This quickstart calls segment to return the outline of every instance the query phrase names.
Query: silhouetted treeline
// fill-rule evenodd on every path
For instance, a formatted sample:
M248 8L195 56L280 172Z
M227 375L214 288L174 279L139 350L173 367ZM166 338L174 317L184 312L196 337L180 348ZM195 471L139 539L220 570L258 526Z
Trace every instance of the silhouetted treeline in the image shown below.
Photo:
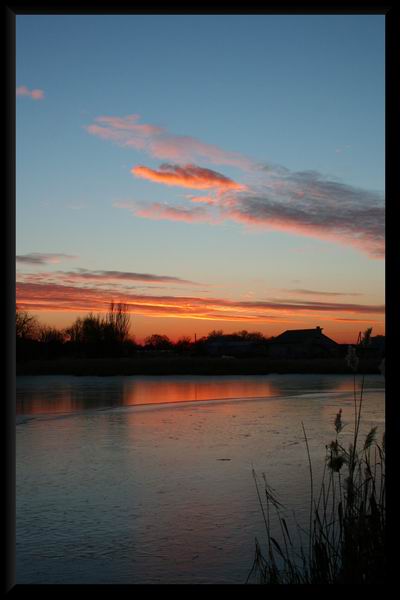
M104 316L95 315L91 313L85 317L76 319L70 327L61 330L45 325L40 324L35 317L17 307L16 316L16 347L17 361L29 360L36 358L58 358L63 356L74 357L109 357L128 356L135 353L137 346L134 340L129 337L129 330L130 318L125 305L111 303L108 313Z
M71 326L62 330L46 325L40 324L36 318L17 307L16 316L16 337L17 361L24 361L39 358L47 359L64 357L77 358L128 357L136 354L155 355L221 356L266 355L267 339L262 333L242 331L231 334L225 334L220 330L211 331L208 335L194 340L186 336L173 343L167 335L153 334L146 338L143 344L138 344L133 337L129 335L130 318L125 305L112 303L107 314L102 316L91 313L84 317L78 317Z
M35 317L17 307L16 320L16 343L17 361L22 362L34 359L75 358L114 358L138 355L153 357L159 356L212 357L234 358L249 357L261 357L272 358L277 355L272 352L276 338L268 338L259 332L249 332L244 330L226 335L222 330L213 330L206 336L194 340L185 336L174 342L166 335L154 334L147 337L142 344L138 344L130 333L130 318L127 305L111 303L108 312L103 316L91 313L84 317L80 317L68 328L61 330L39 323ZM356 346L359 358L382 358L384 354L384 336L371 337L372 327L359 336ZM329 356L333 358L345 357L348 348L348 344L336 344ZM290 354L284 355L283 359L303 357L296 346ZM321 357L316 351L308 354L308 358Z

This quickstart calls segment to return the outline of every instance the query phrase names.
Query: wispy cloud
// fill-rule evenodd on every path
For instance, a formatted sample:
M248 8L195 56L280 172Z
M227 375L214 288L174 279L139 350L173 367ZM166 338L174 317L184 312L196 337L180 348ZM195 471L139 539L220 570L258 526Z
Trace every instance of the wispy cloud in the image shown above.
M217 204L217 200L215 197L209 196L199 196L187 195L187 197L192 203L196 203L205 204L211 206L213 206Z
M182 205L154 203L124 206L140 217L181 221L219 223L228 220L243 224L250 229L274 230L328 241L352 247L374 258L384 258L384 199L383 194L358 188L327 177L315 171L294 172L283 166L257 162L237 153L229 152L191 137L172 134L162 127L139 123L140 115L129 115L125 117L98 117L93 124L86 127L89 133L126 147L132 147L153 157L170 161L155 170L139 164L131 170L134 175L154 182L196 189L208 189L215 193L208 196L200 196L197 202L203 204L204 210L190 209ZM198 165L199 161L222 165L235 166L245 171L249 181L244 184L236 182L222 174ZM189 200L196 203L196 196Z
M334 319L340 316L362 320L364 315L383 315L384 305L345 304L333 302L308 302L300 299L287 301L269 300L237 301L225 298L190 296L159 295L139 294L120 291L114 286L104 289L94 287L35 281L17 281L17 296L18 304L25 309L41 311L106 311L111 300L127 303L130 313L156 317L160 316L211 320L261 323L266 322L287 322L295 317L311 315Z
M214 222L213 216L203 207L188 208L168 205L163 203L152 203L148 204L140 203L130 203L130 210L137 216L157 220L162 220L177 221L189 223L210 223ZM119 204L119 207L126 208L123 204Z
M355 247L375 258L384 258L384 202L380 195L340 183L324 179L321 175L314 173L289 173L283 181L281 189L267 184L251 193L230 194L228 201L221 207L225 217L252 226L262 227L337 242Z
M18 303L23 309L42 311L104 311L108 309L111 300L117 300L127 304L130 312L140 315L157 317L161 316L167 317L231 321L243 321L266 322L270 320L275 320L277 316L264 314L260 315L241 307L233 302L218 299L183 296L158 296L127 293L123 294L117 294L115 289L102 290L68 285L17 282L17 295Z
M213 170L204 168L191 164L181 166L173 164L168 164L164 163L156 170L140 165L131 169L131 172L137 177L143 178L151 181L164 184L170 186L177 186L195 189L218 189L222 191L233 190L244 190L245 186L237 183L225 176Z
M152 203L147 206L141 202L139 209L137 203L118 203L119 207L128 209L138 216L153 219L180 220L193 223L198 222L220 223L227 220L243 224L251 230L252 228L277 231L329 241L353 247L375 259L384 258L385 248L384 223L385 215L384 202L380 195L335 182L317 179L315 173L311 177L313 182L312 191L308 194L305 188L300 186L293 188L298 179L295 173L292 179L289 174L282 188L266 185L250 188L246 192L232 190L219 192L215 197L200 197L203 207L189 208L171 204ZM301 181L307 181L307 175ZM194 197L190 202L196 202Z
M342 322L362 323L367 323L371 324L379 322L369 317L364 319L358 318L343 318L337 317L332 320Z
M60 282L61 284L74 282L91 283L91 284L117 282L123 283L130 282L139 282L149 284L157 283L160 284L174 284L196 286L204 285L203 283L199 283L177 277L171 276L110 270L90 270L81 268L74 271L60 271L32 273L18 273L19 279L26 283L49 283Z
M337 303L329 302L307 301L300 299L275 299L267 305L273 304L276 307L288 309L292 307L303 310L332 311L363 313L384 313L385 309L384 305L366 305L354 303Z
M57 264L65 260L73 260L78 258L78 256L59 253L31 253L23 255L16 255L16 262L29 265L38 265Z
M364 294L357 292L338 292L320 291L316 290L300 289L296 288L294 289L282 289L282 291L307 295L336 297L341 296L359 296Z
M40 100L44 99L44 91L40 89L34 89L30 90L25 86L18 86L16 89L16 95L19 96L24 96L29 97L34 100Z
M218 146L204 142L190 136L173 134L163 127L155 125L138 123L140 115L134 114L123 117L107 116L97 117L93 123L85 127L87 132L103 139L111 141L121 146L142 151L155 158L180 163L194 163L200 161L210 162L214 164L234 166L246 170L254 168L254 161L238 153L226 151Z

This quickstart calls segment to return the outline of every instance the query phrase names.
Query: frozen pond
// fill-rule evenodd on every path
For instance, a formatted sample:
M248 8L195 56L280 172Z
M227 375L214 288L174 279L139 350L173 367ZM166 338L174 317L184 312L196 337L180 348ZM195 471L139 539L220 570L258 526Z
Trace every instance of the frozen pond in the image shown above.
M269 375L238 377L181 376L159 377L74 377L58 376L17 378L17 431L16 436L17 476L17 583L244 583L252 564L255 538L263 539L263 522L252 476L252 467L261 475L263 471L289 511L295 510L300 521L308 516L309 484L307 457L301 423L306 427L312 460L317 473L324 457L325 445L333 439L333 420L341 407L346 426L342 435L350 440L353 428L353 377L338 375ZM384 378L372 375L365 378L363 430L377 425L380 439L384 430Z

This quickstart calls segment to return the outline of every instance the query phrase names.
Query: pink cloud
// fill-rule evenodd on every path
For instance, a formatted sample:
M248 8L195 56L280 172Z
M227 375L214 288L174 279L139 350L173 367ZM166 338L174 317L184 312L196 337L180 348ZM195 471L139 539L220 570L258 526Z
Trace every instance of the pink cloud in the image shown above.
M177 186L198 189L203 189L218 188L224 191L229 189L234 190L244 190L245 186L239 184L219 173L209 169L202 168L192 164L180 166L179 165L163 164L158 171L141 165L134 167L131 171L135 176L159 183L171 186Z
M19 96L27 96L34 100L40 100L44 99L44 91L39 89L36 89L30 90L25 86L20 86L16 88L16 95Z
M228 165L247 170L253 170L256 165L253 161L239 153L226 151L215 145L209 144L190 136L172 134L165 128L151 124L142 124L138 123L140 116L135 114L123 117L107 116L101 116L96 118L94 123L85 127L87 132L98 137L112 141L122 146L142 150L151 156L159 159L185 163L203 160L216 164Z
M131 209L136 216L157 220L183 221L188 223L203 222L211 223L213 220L212 215L205 209L200 207L190 208L178 207L160 203L152 203L146 206L142 205L134 208L131 205Z
M216 204L217 203L217 199L213 197L209 196L192 196L190 195L186 197L193 203L195 203L206 204L212 206Z
M181 164L167 164L156 170L140 165L132 169L132 173L136 176L168 185L199 189L209 189L214 191L213 196L193 196L190 202L213 206L213 219L210 214L157 203L146 207L134 208L133 212L142 217L193 222L199 221L218 222L229 220L245 224L250 228L269 229L325 240L353 247L373 258L383 258L385 245L384 234L384 200L382 194L356 188L327 178L315 171L294 172L282 166L257 163L240 154L227 151L189 136L176 135L159 126L139 123L140 116L135 114L124 117L101 116L85 129L90 133L121 145L145 152L151 156ZM200 160L238 167L257 175L257 184L239 184L219 173L194 165Z
M16 285L17 301L21 308L28 310L63 311L102 311L107 310L111 300L123 302L129 305L130 312L143 315L202 319L265 322L271 321L278 322L289 317L314 314L337 318L342 314L356 315L357 319L362 319L363 315L384 314L385 307L381 305L346 304L331 302L308 302L303 300L279 301L236 301L223 298L161 295L161 296L126 293L114 287L107 289L41 282L22 282L18 281Z

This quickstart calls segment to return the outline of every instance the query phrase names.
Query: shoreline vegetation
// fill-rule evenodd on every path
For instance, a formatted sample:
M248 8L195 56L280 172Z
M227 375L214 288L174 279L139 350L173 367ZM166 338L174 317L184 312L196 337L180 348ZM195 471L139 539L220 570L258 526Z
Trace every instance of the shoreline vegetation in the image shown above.
M325 448L325 464L321 481L316 485L306 430L303 421L302 426L309 469L310 489L309 520L308 528L288 528L284 515L285 508L263 472L264 487L262 491L253 468L253 476L265 526L264 545L256 538L254 561L246 582L248 584L253 576L258 584L386 584L386 501L385 468L385 432L380 432L378 441L378 426L373 426L361 440L361 420L364 396L364 376L355 348L349 345L346 363L353 372L354 426L350 442L342 438L342 431L346 425L342 419L342 408L336 415L334 422L335 436ZM356 381L356 373L362 374L360 385ZM384 360L379 371L384 375ZM272 517L273 512L276 518L274 527Z
M176 375L244 375L293 374L352 374L351 369L339 358L309 359L270 359L266 357L237 357L181 356L170 356L145 356L102 358L65 358L33 359L16 363L16 375L64 375L87 376L152 375L157 376ZM379 374L380 359L365 358L360 360L360 370L366 374Z
M101 315L89 314L83 318L79 317L70 327L60 330L41 323L31 314L16 306L16 375L95 375L102 376L125 375L263 375L275 373L280 374L349 374L351 370L343 359L348 345L339 344L322 334L322 328L288 331L276 338L266 336L259 332L238 331L227 335L221 330L214 330L200 339L184 337L173 343L166 335L154 334L146 338L143 344L137 343L130 333L130 318L128 305L112 302L107 313ZM385 352L370 345L372 327L364 332L356 344L362 372L376 375Z

